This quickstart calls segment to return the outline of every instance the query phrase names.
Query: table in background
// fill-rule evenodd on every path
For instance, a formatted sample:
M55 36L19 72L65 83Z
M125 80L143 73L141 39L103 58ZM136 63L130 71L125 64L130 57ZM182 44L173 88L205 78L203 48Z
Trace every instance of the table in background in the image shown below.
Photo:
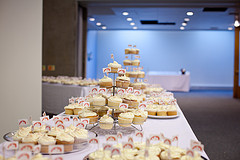
M64 111L64 106L68 105L69 103L69 98L74 97L83 97L87 95L91 89L92 88L97 86L87 86L67 85L60 84L46 83L42 83L42 111L44 111L48 113L57 114L58 114Z
M148 72L145 78L148 79L148 83L151 84L159 84L165 89L169 91L180 91L189 92L190 88L190 74L191 73L187 72L183 75L179 72L159 72L152 71Z

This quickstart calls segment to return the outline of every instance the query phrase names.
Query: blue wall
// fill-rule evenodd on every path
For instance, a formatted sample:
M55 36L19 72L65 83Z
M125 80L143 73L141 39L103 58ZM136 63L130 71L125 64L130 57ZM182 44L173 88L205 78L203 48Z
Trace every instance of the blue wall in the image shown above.
M87 78L95 79L96 78L96 74L97 62L96 64L97 58L97 31L90 31L89 33L88 31L87 38L87 55L88 53L87 62Z
M114 53L115 58L121 65L125 58L124 49L127 48L128 44L136 44L140 50L141 64L144 68L145 71L178 71L182 68L186 68L191 74L191 86L208 86L233 87L233 72L234 50L234 31L145 31L131 31L125 30L123 31L89 31L88 34L91 35L96 33L97 35L93 36L89 36L88 43L92 43L95 44L97 56L96 65L95 72L97 78L101 78L103 76L102 72L102 68L107 66L108 63L112 62L109 54ZM88 52L92 48L88 48Z

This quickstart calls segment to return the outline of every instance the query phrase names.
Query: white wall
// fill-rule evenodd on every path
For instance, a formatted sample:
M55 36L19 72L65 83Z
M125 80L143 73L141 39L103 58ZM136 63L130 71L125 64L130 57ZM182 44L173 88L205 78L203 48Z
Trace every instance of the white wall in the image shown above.
M18 128L18 119L27 118L32 115L33 119L39 120L39 116L41 115L41 74L42 52L42 0L1 0L0 3L0 77L0 105L1 109L0 114L0 141L1 143L3 134Z
M141 64L145 69L145 71L178 71L182 68L185 68L191 72L191 86L218 87L233 87L233 71L234 49L234 31L145 31L135 31L124 30L120 31L97 31L97 73L97 78L102 78L102 68L107 66L108 63L112 62L109 55L113 52L117 61L122 63L125 58L124 49L127 48L128 44L136 44L140 50Z

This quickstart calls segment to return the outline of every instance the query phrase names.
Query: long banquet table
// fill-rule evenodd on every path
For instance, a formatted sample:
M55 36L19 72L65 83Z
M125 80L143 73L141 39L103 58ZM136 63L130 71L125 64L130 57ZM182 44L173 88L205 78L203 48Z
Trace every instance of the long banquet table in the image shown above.
M158 134L163 133L165 137L172 138L172 136L178 135L179 137L179 141L178 146L182 148L190 148L190 141L193 140L197 140L197 138L191 128L183 113L179 107L179 116L178 118L168 119L152 119L148 118L146 122L143 125L144 139L144 141L146 137L148 137L153 134ZM93 144L89 144L86 148L80 151L63 155L64 160L79 160L84 158L85 156L94 151L98 148L97 146ZM102 146L102 143L105 143L105 136L99 136L100 145L98 146ZM204 152L201 154L204 158L209 159L206 153ZM127 138L129 135L123 137L123 141L127 141ZM0 150L1 152L2 150L2 145L1 143Z
M190 72L186 72L186 74L182 75L181 73L177 72L159 72L151 71L149 72L148 72L145 78L148 80L148 83L153 84L159 84L165 89L171 91L178 91L189 92L190 88Z
M64 106L68 105L69 101L68 101L72 96L79 97L83 97L87 95L88 95L90 89L96 86L86 86L68 85L60 84L46 83L42 83L42 111L44 111L48 113L57 114L58 114L64 111Z

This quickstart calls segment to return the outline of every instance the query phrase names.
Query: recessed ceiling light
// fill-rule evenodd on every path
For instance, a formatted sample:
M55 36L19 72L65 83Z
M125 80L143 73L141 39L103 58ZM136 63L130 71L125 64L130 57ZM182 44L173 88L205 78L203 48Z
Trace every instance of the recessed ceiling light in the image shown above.
M127 12L122 12L122 15L126 16L130 14Z
M184 22L183 21L182 26L187 26L187 24L188 23Z
M232 27L228 27L228 30L233 30L233 28Z
M185 29L182 25L182 27L180 27L180 30L184 30Z
M127 21L132 21L132 18L127 18Z
M95 18L89 18L90 21L95 21Z
M106 26L102 26L102 29L107 29L107 27Z
M187 22L191 20L188 18L184 18L184 22L185 21Z
M96 23L97 26L101 26L101 23L99 22Z
M192 11L188 11L186 14L189 16L192 16L194 13Z
M131 22L130 25L132 25L132 26L136 24L133 22Z
M136 25L135 27L134 25L133 29L137 29Z

